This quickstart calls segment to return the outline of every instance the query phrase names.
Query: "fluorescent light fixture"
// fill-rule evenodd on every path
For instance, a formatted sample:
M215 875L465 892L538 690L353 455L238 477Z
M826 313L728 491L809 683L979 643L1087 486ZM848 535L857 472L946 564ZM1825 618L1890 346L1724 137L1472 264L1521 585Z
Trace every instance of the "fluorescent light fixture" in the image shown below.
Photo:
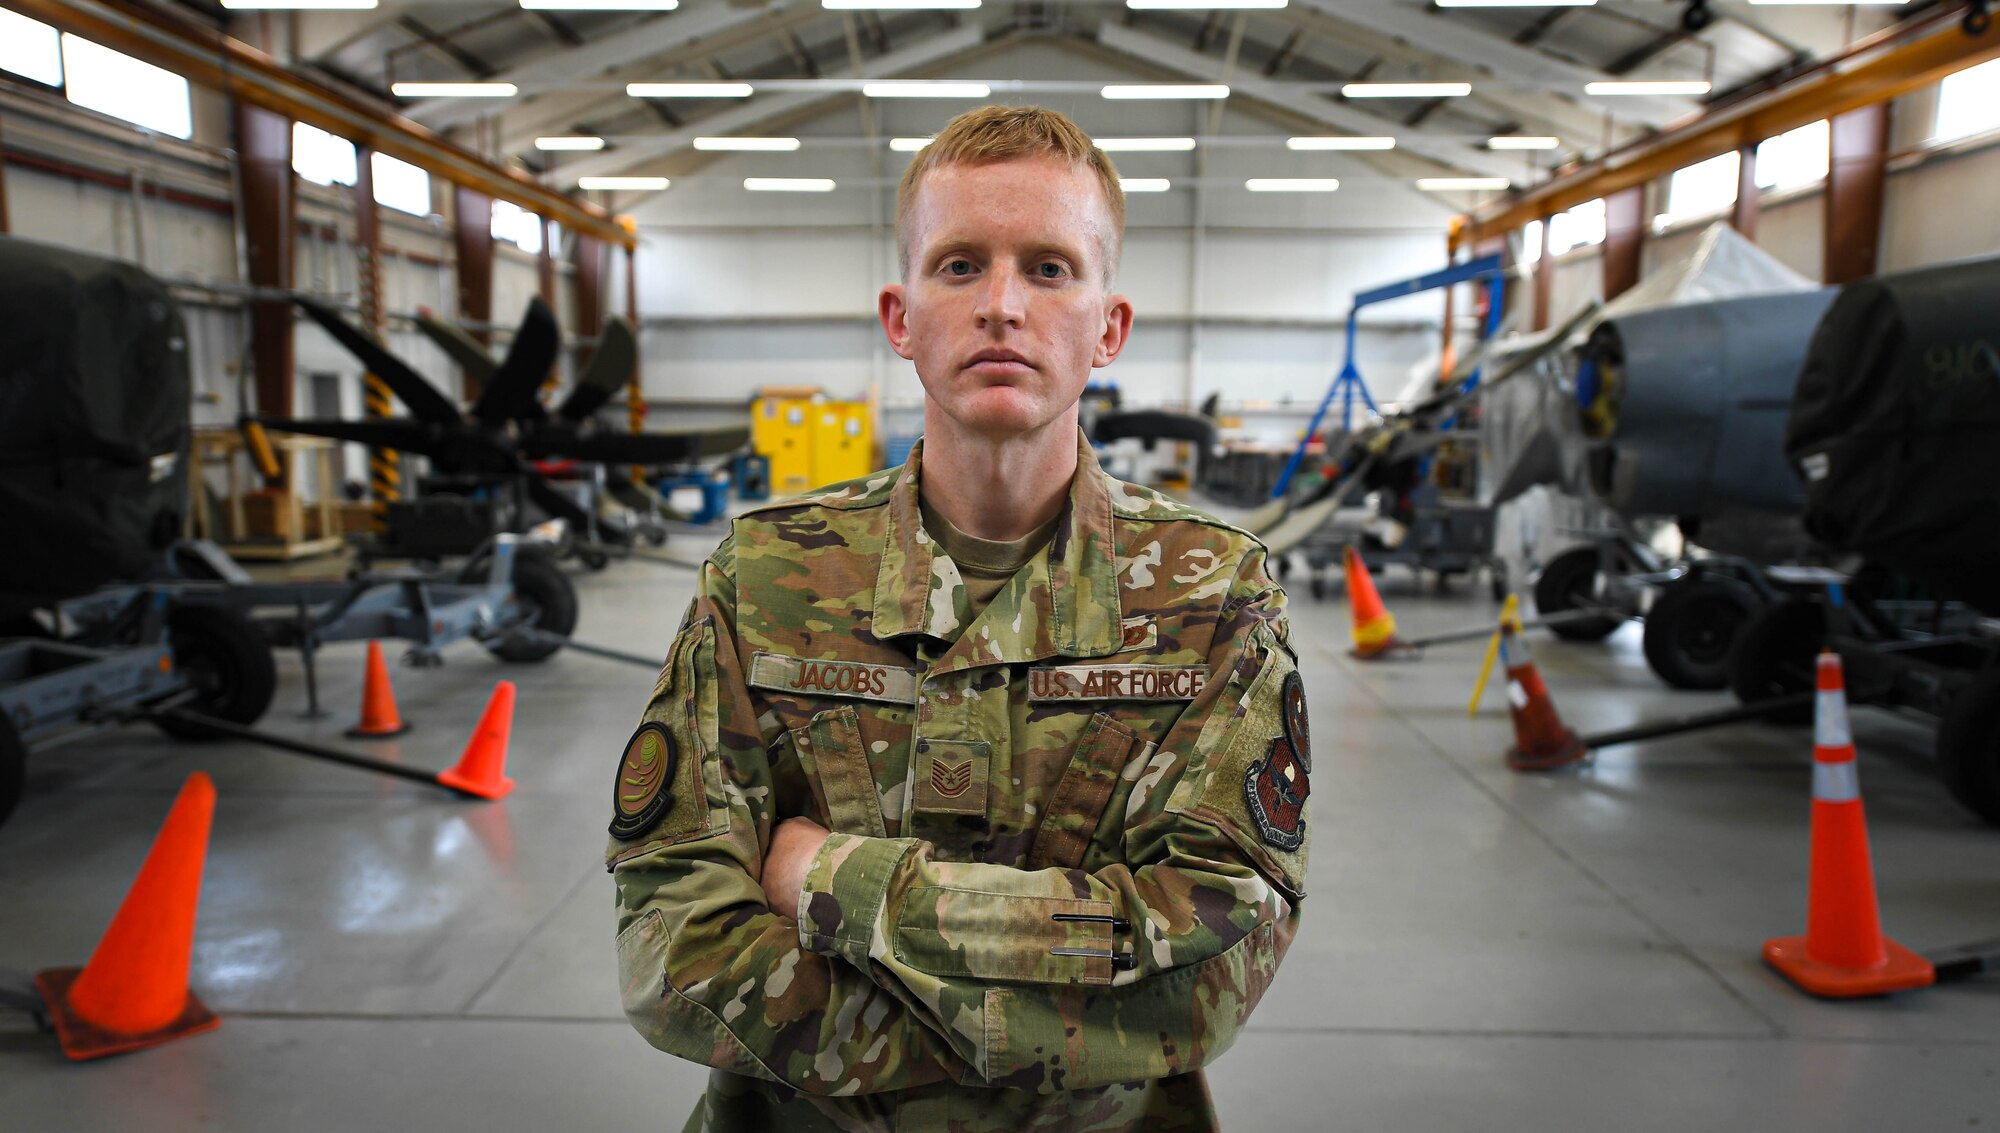
M638 82L627 84L626 89L628 96L640 98L737 98L748 97L754 92L750 83L664 82Z
M1403 83L1349 83L1342 86L1341 93L1346 98L1415 98L1464 97L1471 93L1471 84L1462 82L1407 82Z
M1435 177L1416 179L1416 188L1425 191L1496 191L1508 189L1511 183L1508 178L1492 177Z
M745 190L763 192L828 192L836 188L836 181L826 178L800 178L748 177L742 182Z
M707 151L774 152L790 152L798 150L801 144L798 138L782 137L745 137L711 136L694 138L692 145L696 150Z
M1340 182L1333 178L1253 178L1245 181L1245 188L1252 192L1331 192L1338 189Z
M1211 100L1228 98L1231 88L1221 84L1115 84L1102 87L1100 94L1103 98L1115 100Z
M1752 5L1796 5L1815 4L1829 6L1901 6L1908 0L1748 0Z
M1120 185L1124 192L1129 193L1152 192L1165 192L1171 188L1171 180L1166 178L1120 178Z
M890 140L890 148L896 152L918 152L930 144L933 139L928 137L897 137Z
M603 149L605 143L603 138L592 136L544 136L535 138L535 148L544 151L595 151Z
M1489 139L1488 148L1492 150L1546 150L1558 148L1560 143L1558 138L1551 136L1517 136L1494 136Z
M1396 143L1394 137L1380 136L1301 136L1288 138L1286 144L1288 149L1299 151L1338 151L1389 150L1395 148Z
M943 82L911 80L907 81L884 81L863 83L863 95L872 98L958 98L979 99L988 97L991 92L988 84L973 82Z
M1130 138L1104 138L1094 139L1095 147L1106 153L1121 152L1185 152L1194 150L1197 142L1191 137L1134 137Z
M221 0L221 7L230 10L371 10L377 8L379 0Z
M663 177L635 176L586 176L578 179L578 188L588 191L659 191L669 187L670 179Z
M1585 84L1585 94L1604 96L1662 95L1699 95L1709 93L1712 84L1704 80L1684 81L1596 81Z
M1598 0L1432 0L1439 8L1465 7L1570 7L1593 6Z
M1126 0L1126 6L1133 10L1194 10L1281 9L1287 6L1288 0Z
M518 93L518 88L511 83L449 82L400 82L392 84L392 93L399 97L486 97L497 98L512 97Z
M679 0L519 0L519 7L528 10L560 10L581 11L596 10L619 11L668 11L678 8Z
M981 5L981 0L822 0L822 7L826 10L905 10L928 9L978 9Z

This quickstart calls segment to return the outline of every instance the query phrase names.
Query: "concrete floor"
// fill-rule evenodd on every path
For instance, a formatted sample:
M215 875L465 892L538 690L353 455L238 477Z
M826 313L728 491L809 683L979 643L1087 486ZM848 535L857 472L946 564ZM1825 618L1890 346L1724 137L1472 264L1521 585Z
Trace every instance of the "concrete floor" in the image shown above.
M1420 661L1362 664L1345 657L1346 603L1313 601L1296 585L1292 610L1317 738L1311 895L1305 927L1271 993L1212 1081L1228 1129L1960 1130L2000 1124L2000 978L1869 1002L1831 1005L1803 997L1759 963L1760 941L1803 929L1810 744L1806 734L1755 725L1604 753L1583 773L1517 777L1500 760L1511 734L1497 695L1474 720L1463 709L1481 654L1476 644L1435 649ZM205 768L220 790L194 959L193 986L225 1019L218 1032L103 1063L71 1065L17 1016L0 1016L0 1128L29 1130L678 1129L702 1084L703 1070L656 1053L626 1027L616 1005L610 884L601 866L608 770L636 718L653 673L569 652L539 666L509 666L462 647L442 670L395 669L399 705L417 730L374 750L428 768L453 762L497 678L520 685L509 770L520 788L501 804L484 804L244 745L178 746L142 728L106 733L35 758L21 811L0 832L0 969L81 964L113 912L184 775ZM1924 728L1866 712L1855 718L1885 922L1895 937L1922 951L2000 935L2000 832L1978 826L1930 777ZM1538 659L1568 722L1584 732L1726 703L1723 695L1671 693L1649 674L1631 626L1601 646L1534 640ZM584 598L578 639L660 654L691 591L688 572L642 561L575 577ZM334 715L308 722L297 661L287 656L268 728L337 743L357 704L362 654L352 645L324 654L323 692ZM1485 595L1421 596L1396 572L1382 586L1407 634L1492 619Z

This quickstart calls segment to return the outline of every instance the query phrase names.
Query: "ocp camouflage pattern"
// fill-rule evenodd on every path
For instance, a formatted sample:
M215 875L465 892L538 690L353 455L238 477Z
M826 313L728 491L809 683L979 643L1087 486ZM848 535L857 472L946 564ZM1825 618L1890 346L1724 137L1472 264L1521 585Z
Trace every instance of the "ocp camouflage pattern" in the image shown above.
M691 1130L1203 1130L1216 1123L1202 1069L1230 1046L1268 986L1298 926L1308 843L1287 852L1261 837L1245 796L1246 775L1283 732L1283 688L1294 667L1281 592L1254 537L1162 496L1106 476L1080 437L1078 471L1052 542L974 618L956 567L920 526L921 444L903 467L745 513L703 567L696 596L643 717L670 730L678 753L669 803L655 827L611 842L625 1011L653 1046L716 1068ZM835 831L813 862L798 909L769 909L757 878L776 822L804 814ZM1097 683L1051 679L1050 668L1098 670ZM1090 690L1101 699L1030 697L1041 689Z

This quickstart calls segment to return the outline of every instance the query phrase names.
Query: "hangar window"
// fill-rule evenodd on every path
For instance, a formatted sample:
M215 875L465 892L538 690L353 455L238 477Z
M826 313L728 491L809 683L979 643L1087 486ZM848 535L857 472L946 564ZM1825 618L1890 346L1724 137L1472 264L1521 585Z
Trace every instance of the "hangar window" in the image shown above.
M144 128L184 140L192 136L192 113L188 80L179 75L65 32L61 37L62 67L67 97L72 103L128 121Z
M1605 203L1601 198L1577 206L1552 218L1549 236L1549 252L1553 255L1560 255L1575 248L1598 244L1604 242L1606 230Z
M1669 182L1666 210L1654 217L1654 228L1659 230L1685 219L1710 215L1728 209L1737 199L1741 165L1740 153L1731 151L1675 171Z
M1755 157L1755 180L1758 188L1780 191L1821 181L1828 175L1830 160L1830 123L1824 119L1762 141L1757 147Z
M305 123L294 122L292 168L302 179L321 185L355 185L358 174L356 149L352 142Z
M51 87L59 87L62 83L62 67L60 41L57 29L0 7L0 69Z
M420 167L376 151L371 157L374 197L378 204L420 216L428 216L431 212L431 189L429 174Z
M1538 262L1541 256L1542 233L1543 225L1539 219L1527 223L1522 230L1522 252L1519 258L1522 263L1527 264Z
M1951 141L2000 128L2000 60L1993 60L1955 73L1943 79L1940 85L1934 136L1938 141Z
M537 254L541 251L543 242L542 217L506 201L494 200L491 219L491 234L497 239L509 241L528 253Z

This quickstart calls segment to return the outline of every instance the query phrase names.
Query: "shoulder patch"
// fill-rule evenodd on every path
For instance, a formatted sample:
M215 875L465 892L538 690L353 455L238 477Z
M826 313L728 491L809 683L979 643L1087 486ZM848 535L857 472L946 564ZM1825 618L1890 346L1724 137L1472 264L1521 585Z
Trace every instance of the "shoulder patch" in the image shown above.
M1282 732L1271 740L1263 759L1256 760L1245 771L1243 787L1247 809L1265 843L1286 852L1297 850L1306 838L1304 804L1310 793L1310 758L1302 680L1295 670L1287 674L1282 691Z
M613 793L614 813L609 829L613 836L623 841L634 840L651 828L672 801L671 785L678 760L678 752L672 734L659 722L649 721L640 725L628 741L619 761Z

